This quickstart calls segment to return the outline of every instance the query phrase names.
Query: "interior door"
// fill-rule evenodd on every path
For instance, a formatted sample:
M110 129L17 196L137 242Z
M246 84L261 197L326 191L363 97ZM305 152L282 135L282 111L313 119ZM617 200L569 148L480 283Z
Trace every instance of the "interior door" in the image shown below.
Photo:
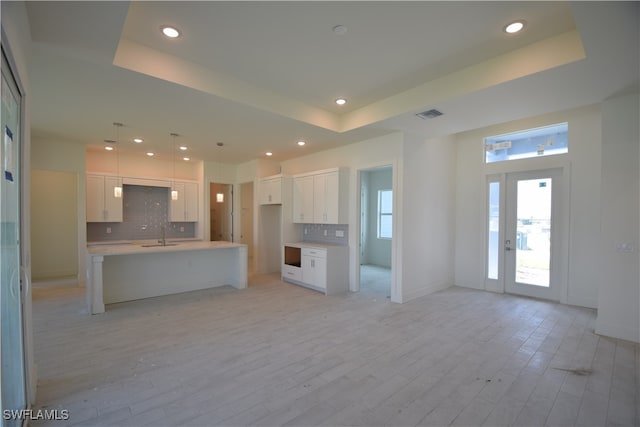
M558 301L560 294L560 264L563 258L561 254L561 214L562 169L550 169L548 170L524 172L508 174L506 178L504 251L505 292Z
M20 163L21 153L20 115L21 109L21 95L14 80L3 51L2 55L1 84L1 93L2 103L1 112L2 140L0 144L0 256L1 260L0 265L1 293L0 298L1 320L1 391L0 408L4 416L6 410L21 410L26 408L26 374L24 352L23 315L23 296L21 266L21 201L20 197L21 179ZM22 421L18 418L7 420L3 419L2 426L20 426Z

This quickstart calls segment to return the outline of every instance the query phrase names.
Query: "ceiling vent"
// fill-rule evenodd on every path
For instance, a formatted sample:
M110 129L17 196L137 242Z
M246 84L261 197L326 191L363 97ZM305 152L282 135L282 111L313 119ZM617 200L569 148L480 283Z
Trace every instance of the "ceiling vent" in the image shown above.
M432 110L425 111L417 114L415 115L425 120L428 119L432 119L442 115L443 113L438 110L434 109L430 109Z

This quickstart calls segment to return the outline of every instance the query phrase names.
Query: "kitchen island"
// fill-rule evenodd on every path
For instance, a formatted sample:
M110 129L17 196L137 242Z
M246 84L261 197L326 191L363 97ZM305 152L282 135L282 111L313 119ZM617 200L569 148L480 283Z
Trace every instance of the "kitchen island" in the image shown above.
M246 245L229 242L213 242L192 241L176 243L169 242L165 245L118 244L114 245L95 245L87 247L87 299L90 313L96 314L105 312L105 304L109 304L228 285L241 289L247 287L247 249Z

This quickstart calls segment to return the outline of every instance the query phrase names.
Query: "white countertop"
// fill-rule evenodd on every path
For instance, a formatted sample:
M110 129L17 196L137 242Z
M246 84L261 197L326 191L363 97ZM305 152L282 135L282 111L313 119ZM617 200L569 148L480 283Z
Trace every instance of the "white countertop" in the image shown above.
M327 244L323 243L307 242L288 242L290 243L285 243L284 246L294 247L301 248L317 248L322 249L339 247L343 247L348 248L348 246L343 245Z
M201 250L207 250L246 247L246 245L237 243L221 241L191 241L175 242L168 241L166 246L158 246L146 247L141 244L128 243L122 244L108 244L92 245L87 247L87 253L90 255L101 255L103 256L118 255L156 253Z

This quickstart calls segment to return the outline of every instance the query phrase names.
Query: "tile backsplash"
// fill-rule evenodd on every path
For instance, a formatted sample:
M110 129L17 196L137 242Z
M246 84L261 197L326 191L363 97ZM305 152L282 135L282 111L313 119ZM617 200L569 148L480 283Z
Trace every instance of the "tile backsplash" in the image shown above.
M346 224L331 225L327 224L303 224L303 234L302 232L304 242L315 243L320 243L344 246L348 246L348 225ZM342 237L335 235L340 233L342 231Z
M117 240L136 240L159 239L162 235L162 226L165 225L165 238L195 238L195 223L189 222L168 222L169 202L169 189L165 187L159 187L128 185L123 185L123 223L87 223L87 241L91 242Z

